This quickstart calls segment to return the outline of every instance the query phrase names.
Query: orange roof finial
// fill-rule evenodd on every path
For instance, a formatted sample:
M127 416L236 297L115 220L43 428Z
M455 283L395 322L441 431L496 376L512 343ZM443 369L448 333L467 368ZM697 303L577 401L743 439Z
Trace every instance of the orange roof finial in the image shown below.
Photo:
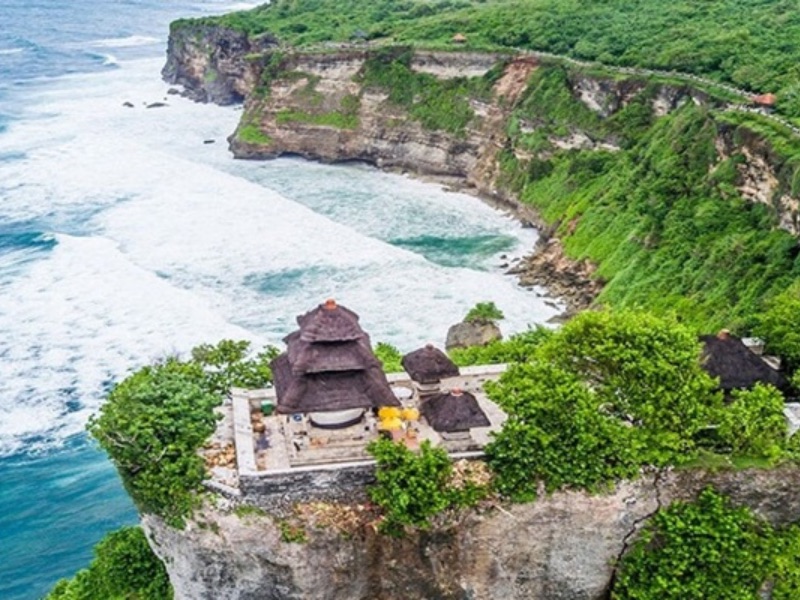
M336 299L330 298L325 301L324 306L325 310L333 310L337 308L337 304L335 300Z

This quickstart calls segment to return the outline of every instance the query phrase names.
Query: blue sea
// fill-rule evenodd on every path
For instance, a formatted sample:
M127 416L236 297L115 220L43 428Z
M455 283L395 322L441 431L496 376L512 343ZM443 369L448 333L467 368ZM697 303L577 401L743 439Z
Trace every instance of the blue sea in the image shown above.
M505 313L507 333L550 318L557 312L534 291L522 290L504 273L500 264L531 249L537 234L469 196L447 192L438 186L356 165L330 166L289 159L266 162L234 161L224 142L235 126L241 109L196 104L168 93L160 77L170 20L246 8L246 4L215 0L1 0L0 9L0 403L0 598L7 600L39 599L60 578L70 576L90 560L92 546L108 531L136 521L136 514L110 463L83 433L88 416L97 410L110 386L135 368L165 355L186 352L194 345L230 337L275 344L292 329L294 316L332 295L359 313L373 340L391 342L406 352L428 341L443 343L446 329L478 301L494 300ZM168 106L147 109L155 101Z

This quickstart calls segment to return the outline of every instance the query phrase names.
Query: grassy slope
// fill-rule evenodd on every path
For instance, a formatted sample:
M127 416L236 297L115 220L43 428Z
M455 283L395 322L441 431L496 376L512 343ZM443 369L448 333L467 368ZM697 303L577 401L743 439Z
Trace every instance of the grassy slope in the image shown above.
M608 281L600 300L617 306L645 306L661 312L673 310L698 328L709 329L724 326L748 329L750 316L760 310L762 299L778 293L800 276L800 263L797 259L797 239L776 228L776 217L769 208L742 200L734 187L738 155L720 163L713 143L721 123L731 117L689 104L666 117L652 119L648 105L653 90L646 87L632 103L609 119L601 119L572 97L564 70L558 67L538 70L509 127L516 148L553 153L548 160L517 161L509 150L503 160L507 183L526 201L536 206L547 221L558 224L569 255L589 258L600 264L598 275ZM556 150L549 145L548 136L563 134L575 127L598 139L611 138L621 142L622 151ZM781 144L774 144L776 158L789 171L794 171L800 145L780 137ZM519 122L536 122L535 133L520 133Z

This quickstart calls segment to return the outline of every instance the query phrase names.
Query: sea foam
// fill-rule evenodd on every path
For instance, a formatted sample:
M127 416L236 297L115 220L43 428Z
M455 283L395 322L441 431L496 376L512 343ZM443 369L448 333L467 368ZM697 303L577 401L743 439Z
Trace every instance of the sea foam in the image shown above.
M87 415L96 410L110 385L135 367L172 353L186 353L194 344L229 337L276 344L295 327L294 316L332 295L358 312L373 341L388 341L407 351L429 340L442 344L447 328L478 301L494 300L505 313L504 331L516 331L551 317L557 310L501 272L498 247L509 255L529 249L536 235L471 197L365 167L338 167L288 159L264 163L231 160L224 141L238 121L239 111L166 96L167 86L158 80L159 61L121 62L119 71L43 82L34 94L28 89L25 116L0 138L0 153L18 158L0 162L5 224L24 224L55 242L48 245L0 253L0 357L0 454L59 444L83 428ZM437 258L450 251L452 262ZM168 106L146 108L157 100Z

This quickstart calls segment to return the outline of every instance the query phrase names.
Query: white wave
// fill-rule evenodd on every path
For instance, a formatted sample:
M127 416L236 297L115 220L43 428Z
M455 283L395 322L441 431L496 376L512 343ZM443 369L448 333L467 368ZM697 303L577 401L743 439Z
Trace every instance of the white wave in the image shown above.
M13 269L0 266L0 456L35 435L52 444L81 429L88 413L100 405L104 385L152 358L226 336L276 343L294 327L294 316L332 295L358 312L374 341L386 340L407 351L428 340L443 342L447 327L460 319L476 301L494 300L505 313L504 331L511 332L551 317L556 311L496 269L481 270L440 266L418 254L385 242L394 237L496 234L511 237L527 248L535 236L469 196L444 193L436 186L360 168L327 166L291 161L265 163L232 161L223 142L236 125L240 112L174 98L168 107L147 110L146 106L165 97L167 86L158 79L159 61L137 61L105 74L72 76L44 85L36 96L29 91L26 118L0 138L0 151L15 152L24 158L0 164L6 220L41 222L58 235L56 248ZM320 196L322 188L335 190L334 198Z
M120 48L135 47L162 43L161 39L153 37L140 35L132 35L124 37L99 39L89 42L86 46L93 48Z
M19 54L23 52L24 52L25 48L12 48L8 49L0 49L0 55L12 55Z

